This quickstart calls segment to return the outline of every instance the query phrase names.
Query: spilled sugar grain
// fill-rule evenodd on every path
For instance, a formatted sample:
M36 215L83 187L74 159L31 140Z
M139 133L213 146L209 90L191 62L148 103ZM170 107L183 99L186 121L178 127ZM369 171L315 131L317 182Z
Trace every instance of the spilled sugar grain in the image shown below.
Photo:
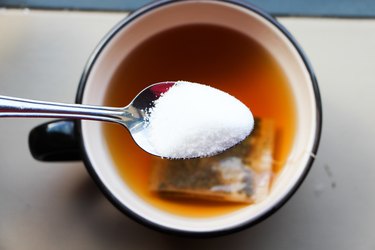
M178 81L154 103L155 105L152 109L148 110L148 126L146 127L147 139L151 145L160 156L173 159L202 157L214 155L223 151L237 144L246 138L252 131L254 124L253 116L250 110L240 101L227 93L205 85L183 81Z

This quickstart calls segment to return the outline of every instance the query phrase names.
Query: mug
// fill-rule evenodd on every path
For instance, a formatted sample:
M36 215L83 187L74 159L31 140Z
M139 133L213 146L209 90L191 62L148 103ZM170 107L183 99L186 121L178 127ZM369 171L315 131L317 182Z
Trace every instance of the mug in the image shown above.
M37 160L48 161L83 160L88 172L105 195L119 210L141 223L160 231L188 235L215 235L233 232L255 224L267 217L278 209L290 198L300 185L311 167L317 152L322 127L322 108L317 81L309 61L298 44L288 31L270 15L252 5L237 1L196 0L168 1L163 0L151 3L129 15L112 29L104 38L93 52L84 70L78 89L76 99L76 103L103 105L111 78L121 63L139 44L158 33L179 26L195 24L207 24L220 26L238 31L261 44L278 62L288 79L288 83L295 103L296 125L294 140L286 163L272 185L272 189L264 201L222 216L206 218L190 218L174 215L156 208L144 201L131 190L119 175L109 153L100 122L64 120L53 121L40 126L31 131L29 139L31 153Z

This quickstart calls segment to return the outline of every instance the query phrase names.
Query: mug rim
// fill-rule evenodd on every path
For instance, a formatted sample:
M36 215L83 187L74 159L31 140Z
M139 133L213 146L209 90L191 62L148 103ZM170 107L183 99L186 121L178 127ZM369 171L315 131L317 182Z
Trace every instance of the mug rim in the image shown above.
M114 196L101 180L91 163L84 144L82 129L82 124L80 120L76 120L77 133L80 140L83 162L88 172L108 200L118 209L126 215L139 223L158 231L185 236L202 237L209 237L222 235L237 232L254 225L260 222L274 213L288 201L298 189L306 177L312 166L319 146L322 130L322 104L317 79L310 62L299 44L286 28L273 17L266 12L257 7L252 4L236 0L218 0L221 2L232 4L249 10L259 15L279 30L295 49L302 60L303 64L309 75L311 82L314 95L316 114L315 125L314 140L309 158L303 170L296 183L288 192L285 196L268 209L264 211L250 221L245 221L233 227L207 232L196 232L173 228L166 227L148 220L130 209ZM146 5L125 17L105 35L93 51L85 65L83 72L80 79L76 96L76 103L82 103L83 96L87 81L91 71L101 53L106 46L120 30L141 16L156 8L182 1L166 0L160 0ZM216 0L205 0L209 2L213 2ZM185 2L190 0L181 0Z

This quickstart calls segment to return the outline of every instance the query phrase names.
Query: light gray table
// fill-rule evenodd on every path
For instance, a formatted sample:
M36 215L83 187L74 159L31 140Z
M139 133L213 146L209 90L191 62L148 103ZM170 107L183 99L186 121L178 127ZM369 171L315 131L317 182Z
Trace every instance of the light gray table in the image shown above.
M184 239L158 233L142 226L125 217L106 200L90 179L82 163L43 163L33 160L28 152L27 139L29 131L44 120L30 120L0 119L0 250L59 249L261 249L375 249L375 159L375 20L299 18L280 18L281 22L295 35L311 59L320 83L324 112L324 127L318 156L308 177L294 197L272 217L254 227L232 235L211 239ZM80 74L89 55L102 36L127 13L8 10L0 9L0 94L53 101L73 102Z

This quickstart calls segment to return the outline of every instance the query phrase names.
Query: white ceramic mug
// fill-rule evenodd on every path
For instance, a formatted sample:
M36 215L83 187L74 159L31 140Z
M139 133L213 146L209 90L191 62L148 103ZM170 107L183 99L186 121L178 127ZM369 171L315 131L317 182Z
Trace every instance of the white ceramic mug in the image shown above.
M100 123L81 121L77 122L61 121L54 123L55 127L65 127L65 133L63 129L57 129L63 138L64 149L47 147L51 131L46 132L45 127L36 129L30 137L30 144L34 157L43 160L64 160L79 159L81 154L90 174L110 201L123 212L140 222L157 229L170 232L203 235L228 233L254 224L265 218L282 206L297 189L308 172L315 157L320 137L322 112L318 86L311 67L306 57L289 32L272 17L255 7L241 2L231 1L199 0L188 0L186 1L158 1L144 7L128 16L109 32L94 51L84 71L77 95L77 103L103 104L112 76L124 59L141 43L154 35L171 28L189 24L211 24L225 27L238 31L256 41L272 54L287 76L296 106L296 131L292 149L287 162L274 182L269 195L263 202L251 205L232 213L221 216L206 218L190 218L174 215L157 209L143 200L131 190L119 175L108 150ZM79 150L76 145L77 139L82 146ZM72 140L72 131L76 134ZM66 142L67 135L71 139ZM41 136L45 139L41 144Z

